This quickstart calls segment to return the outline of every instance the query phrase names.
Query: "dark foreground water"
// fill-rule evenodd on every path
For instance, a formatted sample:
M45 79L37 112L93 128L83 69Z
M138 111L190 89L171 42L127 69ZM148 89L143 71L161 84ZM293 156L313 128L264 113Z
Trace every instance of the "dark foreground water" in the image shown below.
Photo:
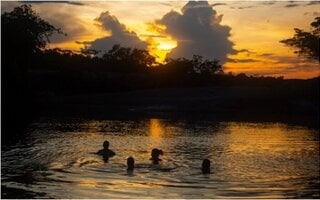
M320 198L319 149L319 130L315 130L304 127L275 123L254 123L195 121L175 121L155 119L133 121L83 120L64 120L42 119L32 125L26 138L16 145L9 148L2 148L1 163L2 197L31 198L36 197L47 198L230 198L234 197L247 198ZM106 164L100 156L92 154L102 148L102 142L106 139L110 141L110 148L118 154L110 159ZM163 160L159 165L152 165L150 161L150 150L155 147L160 148L164 151ZM212 165L212 173L208 175L201 174L200 168L203 158L211 159ZM128 156L134 156L137 166L133 173L127 173L126 168L126 160Z

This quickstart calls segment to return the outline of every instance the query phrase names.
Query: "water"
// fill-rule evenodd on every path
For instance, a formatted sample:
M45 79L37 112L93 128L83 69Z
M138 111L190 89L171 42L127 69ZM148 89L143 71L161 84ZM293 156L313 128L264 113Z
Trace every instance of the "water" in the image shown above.
M2 149L2 188L12 188L13 193L23 191L22 196L28 197L55 198L228 198L236 197L253 198L320 198L319 149L319 130L315 130L304 127L288 125L279 123L254 123L164 120L156 119L126 121L104 120L86 120L74 119L64 120L42 119L32 125L26 139L8 149ZM102 144L105 139L110 140L110 148L118 154L110 159L106 164L101 157L93 153L102 148ZM149 159L151 150L156 147L164 150L163 161L158 165L152 165ZM211 160L211 174L205 175L201 174L200 166L204 157ZM126 168L126 158L133 155L137 166L133 173L127 173ZM5 195L12 195L8 189Z

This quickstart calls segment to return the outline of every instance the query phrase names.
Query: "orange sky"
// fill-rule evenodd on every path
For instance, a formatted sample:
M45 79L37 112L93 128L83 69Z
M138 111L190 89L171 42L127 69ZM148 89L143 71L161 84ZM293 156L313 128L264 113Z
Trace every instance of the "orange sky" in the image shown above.
M256 1L252 2L230 1L209 1L209 3L217 13L217 16L223 15L220 25L230 27L230 37L227 38L234 44L233 48L238 53L228 55L225 63L223 64L225 72L239 73L243 72L250 75L283 76L286 78L308 78L315 77L320 75L320 67L319 62L305 59L294 54L293 50L283 45L278 41L292 37L294 27L310 30L309 25L316 16L320 16L320 2L268 2ZM147 43L147 47L152 55L157 56L157 60L161 62L165 59L166 55L180 44L179 39L170 34L166 31L167 27L155 22L171 11L175 11L183 15L182 8L188 3L185 1L102 1L94 2L90 1L78 2L64 3L48 2L32 4L33 8L38 12L40 16L54 25L63 29L69 35L66 37L54 37L49 47L59 47L78 51L85 46L80 42L89 41L93 41L98 38L107 37L113 34L105 29L104 30L96 19L101 13L107 11L126 27L127 30L136 34L139 39ZM20 3L16 2L1 2L2 12L9 11Z

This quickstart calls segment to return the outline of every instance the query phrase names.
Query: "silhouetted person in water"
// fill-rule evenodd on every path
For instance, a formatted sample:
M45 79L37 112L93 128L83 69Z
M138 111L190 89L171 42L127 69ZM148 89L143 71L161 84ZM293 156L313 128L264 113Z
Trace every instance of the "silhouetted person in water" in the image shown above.
M210 174L210 160L206 159L204 159L202 165L202 173L205 174Z
M103 149L99 150L97 153L98 155L102 155L104 160L105 161L107 162L110 156L111 157L115 155L115 151L114 153L113 151L109 149L109 143L106 139L106 141L104 141L103 145Z
M135 162L133 157L130 156L127 160L127 167L128 165L127 171L133 171L134 167L134 162Z
M153 161L153 164L158 164L161 159L159 159L159 155L163 155L163 151L156 148L154 148L153 150L152 148L151 154L151 158L149 159Z

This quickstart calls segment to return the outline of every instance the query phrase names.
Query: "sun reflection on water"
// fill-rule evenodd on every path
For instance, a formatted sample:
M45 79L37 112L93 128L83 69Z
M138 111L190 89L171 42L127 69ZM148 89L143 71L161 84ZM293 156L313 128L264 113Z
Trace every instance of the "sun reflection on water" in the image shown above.
M164 133L164 129L159 119L150 119L150 137L156 139L161 139L163 137Z

